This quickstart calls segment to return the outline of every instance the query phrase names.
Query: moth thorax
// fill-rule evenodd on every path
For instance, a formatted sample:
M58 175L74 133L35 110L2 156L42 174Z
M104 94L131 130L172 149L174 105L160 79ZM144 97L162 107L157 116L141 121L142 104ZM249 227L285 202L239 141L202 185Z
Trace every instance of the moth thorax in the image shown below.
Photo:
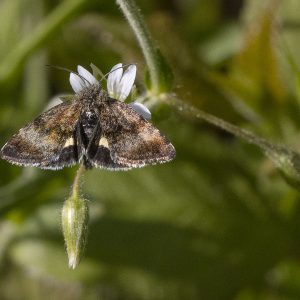
M84 111L81 116L81 125L82 123L84 137L86 138L87 142L91 139L94 133L98 120L97 114L92 110L86 110L88 111Z

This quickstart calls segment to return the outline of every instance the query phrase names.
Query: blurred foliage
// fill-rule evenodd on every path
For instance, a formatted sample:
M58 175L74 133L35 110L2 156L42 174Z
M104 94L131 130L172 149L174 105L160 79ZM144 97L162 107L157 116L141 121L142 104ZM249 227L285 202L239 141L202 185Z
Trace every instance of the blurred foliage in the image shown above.
M4 161L0 161L0 265L0 299L230 299L241 300L264 299L300 299L300 212L299 191L288 184L270 161L257 148L208 125L180 115L166 106L153 107L153 120L175 145L178 155L173 163L125 172L110 172L97 169L87 172L84 184L84 195L90 202L90 228L85 257L77 269L69 271L61 232L60 213L64 201L68 196L76 168L54 172L13 166ZM299 152L300 102L300 58L299 53L300 2L296 0L188 0L149 1L137 0L152 34L173 71L175 83L172 90L184 101L256 133L277 143L288 145ZM138 63L137 87L141 93L145 88L146 65L134 36L114 1L50 0L1 0L0 5L0 128L2 145L16 131L43 110L52 97L71 92L66 73L45 67L48 63L74 69L78 63L86 67L92 62L105 73L117 62ZM38 41L34 34L37 28L42 28Z

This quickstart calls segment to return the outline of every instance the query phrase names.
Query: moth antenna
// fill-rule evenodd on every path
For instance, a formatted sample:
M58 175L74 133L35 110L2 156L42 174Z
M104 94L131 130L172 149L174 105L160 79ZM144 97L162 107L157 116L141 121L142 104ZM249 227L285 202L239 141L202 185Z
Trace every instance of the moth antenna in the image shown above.
M78 76L83 80L90 84L91 85L92 85L87 79L82 76L77 72L76 72L64 67L53 65L46 65L46 67L48 67L60 70L65 71L69 73L72 73Z
M117 70L123 68L123 69L128 67L132 65L137 65L133 63L128 63L130 64L126 64L115 69L110 71L104 75L102 77L99 82L100 82L105 79L106 79L107 76Z

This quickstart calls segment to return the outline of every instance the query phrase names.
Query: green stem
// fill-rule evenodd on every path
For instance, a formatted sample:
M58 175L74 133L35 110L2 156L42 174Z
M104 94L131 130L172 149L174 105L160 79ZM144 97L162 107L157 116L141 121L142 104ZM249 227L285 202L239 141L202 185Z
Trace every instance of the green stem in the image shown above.
M170 94L165 94L160 97L162 101L166 102L179 112L185 115L190 119L191 117L203 120L234 135L235 136L241 138L247 142L255 145L264 151L265 155L271 159L278 168L282 171L285 178L289 184L300 189L300 155L293 150L285 146L272 143L265 139L260 137L249 131L241 128L212 115L198 109Z
M73 199L77 199L79 198L78 196L80 191L80 187L81 179L86 169L85 168L83 164L82 163L77 171L74 181L72 189L72 197Z
M0 83L9 82L15 75L20 67L31 53L41 46L46 39L52 34L77 10L87 1L85 0L66 0L59 5L39 26L37 26L35 30L23 40L1 61L0 66Z
M144 22L143 16L141 14L139 9L135 4L134 0L116 0L116 2L120 7L127 20L133 31L139 43L149 69L150 78L151 82L151 87L154 93L158 94L160 89L160 71L159 60L156 49L150 34Z
M269 151L275 147L274 145L265 139L257 136L253 133L249 131L234 125L224 120L198 109L187 103L179 99L172 95L164 94L161 98L161 100L166 102L178 111L183 114L187 115L189 118L192 117L203 120L234 135L247 141L248 143L256 145L266 151Z

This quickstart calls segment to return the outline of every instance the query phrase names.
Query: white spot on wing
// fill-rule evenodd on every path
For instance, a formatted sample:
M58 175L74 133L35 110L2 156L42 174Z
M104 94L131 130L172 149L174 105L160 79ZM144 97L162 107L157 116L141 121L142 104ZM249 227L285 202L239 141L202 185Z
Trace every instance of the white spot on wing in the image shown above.
M66 148L70 146L73 146L74 144L74 140L72 136L71 138L67 139L65 143L64 148Z
M102 146L106 148L109 148L108 141L105 137L101 137L99 142L99 146Z

